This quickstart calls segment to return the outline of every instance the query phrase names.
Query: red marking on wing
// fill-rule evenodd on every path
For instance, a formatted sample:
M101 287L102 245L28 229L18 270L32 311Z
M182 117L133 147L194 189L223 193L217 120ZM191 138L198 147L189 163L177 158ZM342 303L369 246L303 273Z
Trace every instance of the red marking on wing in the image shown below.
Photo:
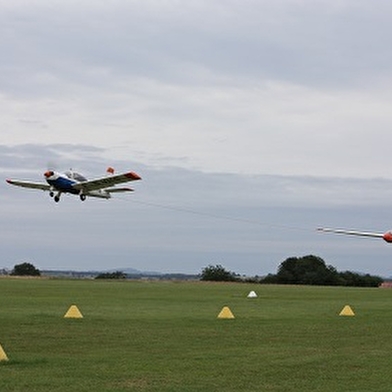
M129 173L125 173L125 176L128 178L135 180L139 180L142 178L139 175L134 172L127 172Z
M384 233L383 238L386 242L391 243L392 243L392 233L391 231L387 231L389 232Z

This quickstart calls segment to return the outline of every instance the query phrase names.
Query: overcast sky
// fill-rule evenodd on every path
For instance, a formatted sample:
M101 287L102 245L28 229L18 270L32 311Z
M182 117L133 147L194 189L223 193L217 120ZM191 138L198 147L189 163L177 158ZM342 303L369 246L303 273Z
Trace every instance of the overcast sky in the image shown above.
M101 176L109 164L119 171L135 170L144 180L134 183L135 194L117 195L110 201L89 199L85 203L69 195L56 204L44 192L14 188L3 182L0 186L0 218L3 225L0 266L11 267L18 262L31 261L40 269L87 269L132 268L165 272L199 273L204 266L218 263L235 272L250 275L273 273L286 257L316 254L339 270L353 270L391 276L392 247L380 240L335 236L314 231L319 226L385 231L392 227L390 208L392 181L389 160L392 137L392 26L392 3L382 0L375 3L358 0L315 1L311 0L224 0L110 1L0 0L0 171L3 177L41 181L47 166L63 172L71 167L92 178Z

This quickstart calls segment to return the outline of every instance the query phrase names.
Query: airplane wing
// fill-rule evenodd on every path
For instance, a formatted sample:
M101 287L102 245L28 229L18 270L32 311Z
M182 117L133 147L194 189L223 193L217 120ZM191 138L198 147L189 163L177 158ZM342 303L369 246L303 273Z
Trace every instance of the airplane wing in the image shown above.
M380 238L384 238L385 234L384 233L366 232L357 231L351 230L335 229L325 228L318 228L317 230L319 231L340 234L352 235L356 236L373 237Z
M36 183L32 182L15 180L7 179L6 181L10 184L17 186L24 187L24 188L39 189L45 191L50 191L50 185L43 183Z
M131 181L139 180L142 178L134 172L128 172L122 174L105 177L100 178L93 180L89 180L77 183L73 185L73 189L80 190L87 193L88 192L101 189L105 189L112 186L123 183ZM110 190L113 192L113 189Z

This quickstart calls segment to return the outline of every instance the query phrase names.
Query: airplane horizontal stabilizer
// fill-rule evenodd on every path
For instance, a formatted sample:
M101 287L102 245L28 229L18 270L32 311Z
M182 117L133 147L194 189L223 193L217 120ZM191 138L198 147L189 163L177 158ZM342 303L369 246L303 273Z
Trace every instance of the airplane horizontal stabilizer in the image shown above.
M107 191L105 192L112 193L128 192L132 192L135 190L131 188L108 188L104 190Z

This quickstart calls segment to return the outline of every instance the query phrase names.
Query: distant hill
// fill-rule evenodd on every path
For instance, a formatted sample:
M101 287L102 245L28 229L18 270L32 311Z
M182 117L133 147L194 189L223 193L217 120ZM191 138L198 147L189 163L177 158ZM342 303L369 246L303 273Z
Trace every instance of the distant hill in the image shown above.
M153 271L142 271L132 268L128 268L130 267L126 268L116 268L103 271L104 272L109 272L109 273L113 272L120 271L128 275L152 275L156 276L163 275L162 273Z
M119 271L125 273L129 279L140 279L177 280L198 280L200 276L178 273L170 273L166 274L158 272L148 271L142 271L132 268L117 268L103 271L84 271L62 270L41 270L41 276L54 277L74 278L87 279L92 279L99 275L103 273L110 273Z

